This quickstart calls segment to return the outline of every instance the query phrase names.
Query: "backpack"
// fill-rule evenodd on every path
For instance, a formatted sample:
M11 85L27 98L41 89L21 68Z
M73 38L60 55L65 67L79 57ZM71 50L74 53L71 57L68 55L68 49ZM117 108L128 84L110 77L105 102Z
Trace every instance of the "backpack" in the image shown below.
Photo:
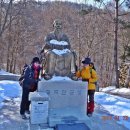
M92 78L92 68L90 68L90 73ZM97 85L97 81L96 80L95 85ZM95 69L94 68L94 70L95 70Z
M20 75L19 82L20 86L23 86L24 76L25 72L28 67L28 66L29 65L25 64L22 70L21 77Z
M33 77L31 77L31 72L32 74L31 70L30 65L25 64L23 68L22 73L19 79L19 83L22 88L23 86L23 82L25 79L24 80L26 70L28 69L30 74L29 76L32 80ZM37 83L39 82L30 84L30 86L29 91L32 92L36 91L37 89Z
M99 92L99 87L97 83L97 81L95 82L96 92ZM90 73L92 78L92 68L90 68ZM94 68L94 70L95 70L95 69Z

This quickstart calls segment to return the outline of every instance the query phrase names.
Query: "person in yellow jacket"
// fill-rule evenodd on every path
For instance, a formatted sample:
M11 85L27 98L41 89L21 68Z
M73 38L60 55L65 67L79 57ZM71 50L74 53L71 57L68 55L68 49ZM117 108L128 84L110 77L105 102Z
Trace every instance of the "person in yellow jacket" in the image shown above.
M89 100L86 101L88 101L87 108L87 114L88 116L92 116L92 114L94 111L94 95L96 87L95 83L97 82L98 77L93 65L93 63L92 63L90 58L85 58L83 62L82 60L83 66L84 67L80 70L76 72L76 75L79 79L81 76L82 80L83 81L87 81L88 83L88 94Z

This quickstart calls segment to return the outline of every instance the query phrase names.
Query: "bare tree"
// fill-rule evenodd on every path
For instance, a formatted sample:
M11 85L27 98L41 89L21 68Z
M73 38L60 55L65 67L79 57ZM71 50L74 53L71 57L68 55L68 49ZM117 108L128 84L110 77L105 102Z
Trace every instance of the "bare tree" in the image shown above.
M0 24L1 22L0 27L0 38L7 27L7 25L9 14L13 1L14 0L10 0L9 3L7 3L3 0L1 0L0 7L0 11L1 9L0 14ZM3 6L7 6L7 8L6 8Z
M1 68L7 68L8 71L13 72L20 72L22 68L25 63L30 63L30 61L34 55L37 55L37 48L40 50L43 45L44 47L44 38L49 32L53 30L53 23L54 19L58 18L62 19L63 23L63 28L65 32L69 37L72 49L76 51L78 57L77 60L77 64L80 69L81 65L81 62L83 58L88 56L91 57L95 64L99 77L100 86L104 87L112 84L115 76L114 73L115 68L114 61L114 35L113 31L114 25L114 9L110 9L110 5L103 9L92 7L86 6L82 9L81 5L79 4L67 2L41 2L32 1L24 0L26 1L21 0L20 2L11 4L7 20L4 31L2 34L0 47L5 51L0 51L0 57L2 61ZM121 51L123 47L121 43L129 41L125 33L125 29L122 35L120 30L118 36L119 40L118 43ZM125 15L123 18L129 21L129 17ZM119 24L119 30L123 26ZM122 15L125 11L120 11ZM122 54L119 52L118 57ZM122 39L125 38L125 41Z

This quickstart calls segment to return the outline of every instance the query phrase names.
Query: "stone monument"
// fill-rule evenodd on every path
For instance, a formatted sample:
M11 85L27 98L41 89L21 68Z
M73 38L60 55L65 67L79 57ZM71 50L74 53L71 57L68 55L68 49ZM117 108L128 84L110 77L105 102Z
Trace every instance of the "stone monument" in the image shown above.
M59 124L82 123L87 121L88 119L86 115L87 105L87 83L77 79L75 75L76 69L76 56L74 52L71 49L70 43L68 37L61 31L62 29L62 22L59 20L55 20L53 24L54 28L54 31L48 34L44 41L46 42L41 52L43 60L42 62L43 64L43 78L39 81L37 95L32 94L30 100L33 102L38 99L39 101L39 95L41 96L43 92L43 98L40 98L44 105L45 96L45 92L47 94L49 98L48 102L48 115L47 119L48 117L48 123L50 127L54 127L58 124ZM45 123L46 120L41 121Z

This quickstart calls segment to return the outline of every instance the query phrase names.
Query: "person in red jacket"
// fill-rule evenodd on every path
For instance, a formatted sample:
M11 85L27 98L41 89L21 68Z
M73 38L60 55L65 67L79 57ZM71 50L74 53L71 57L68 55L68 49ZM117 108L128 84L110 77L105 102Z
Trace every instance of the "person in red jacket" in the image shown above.
M39 79L39 75L41 67L40 66L40 61L38 57L34 57L30 65L28 65L24 71L24 74L21 76L23 76L22 78L23 80L22 83L23 81L22 86L22 97L20 107L20 112L22 119L27 119L26 114L25 116L25 112L29 114L30 113L29 108L30 104L29 97L29 92L35 91L37 88L38 83Z

